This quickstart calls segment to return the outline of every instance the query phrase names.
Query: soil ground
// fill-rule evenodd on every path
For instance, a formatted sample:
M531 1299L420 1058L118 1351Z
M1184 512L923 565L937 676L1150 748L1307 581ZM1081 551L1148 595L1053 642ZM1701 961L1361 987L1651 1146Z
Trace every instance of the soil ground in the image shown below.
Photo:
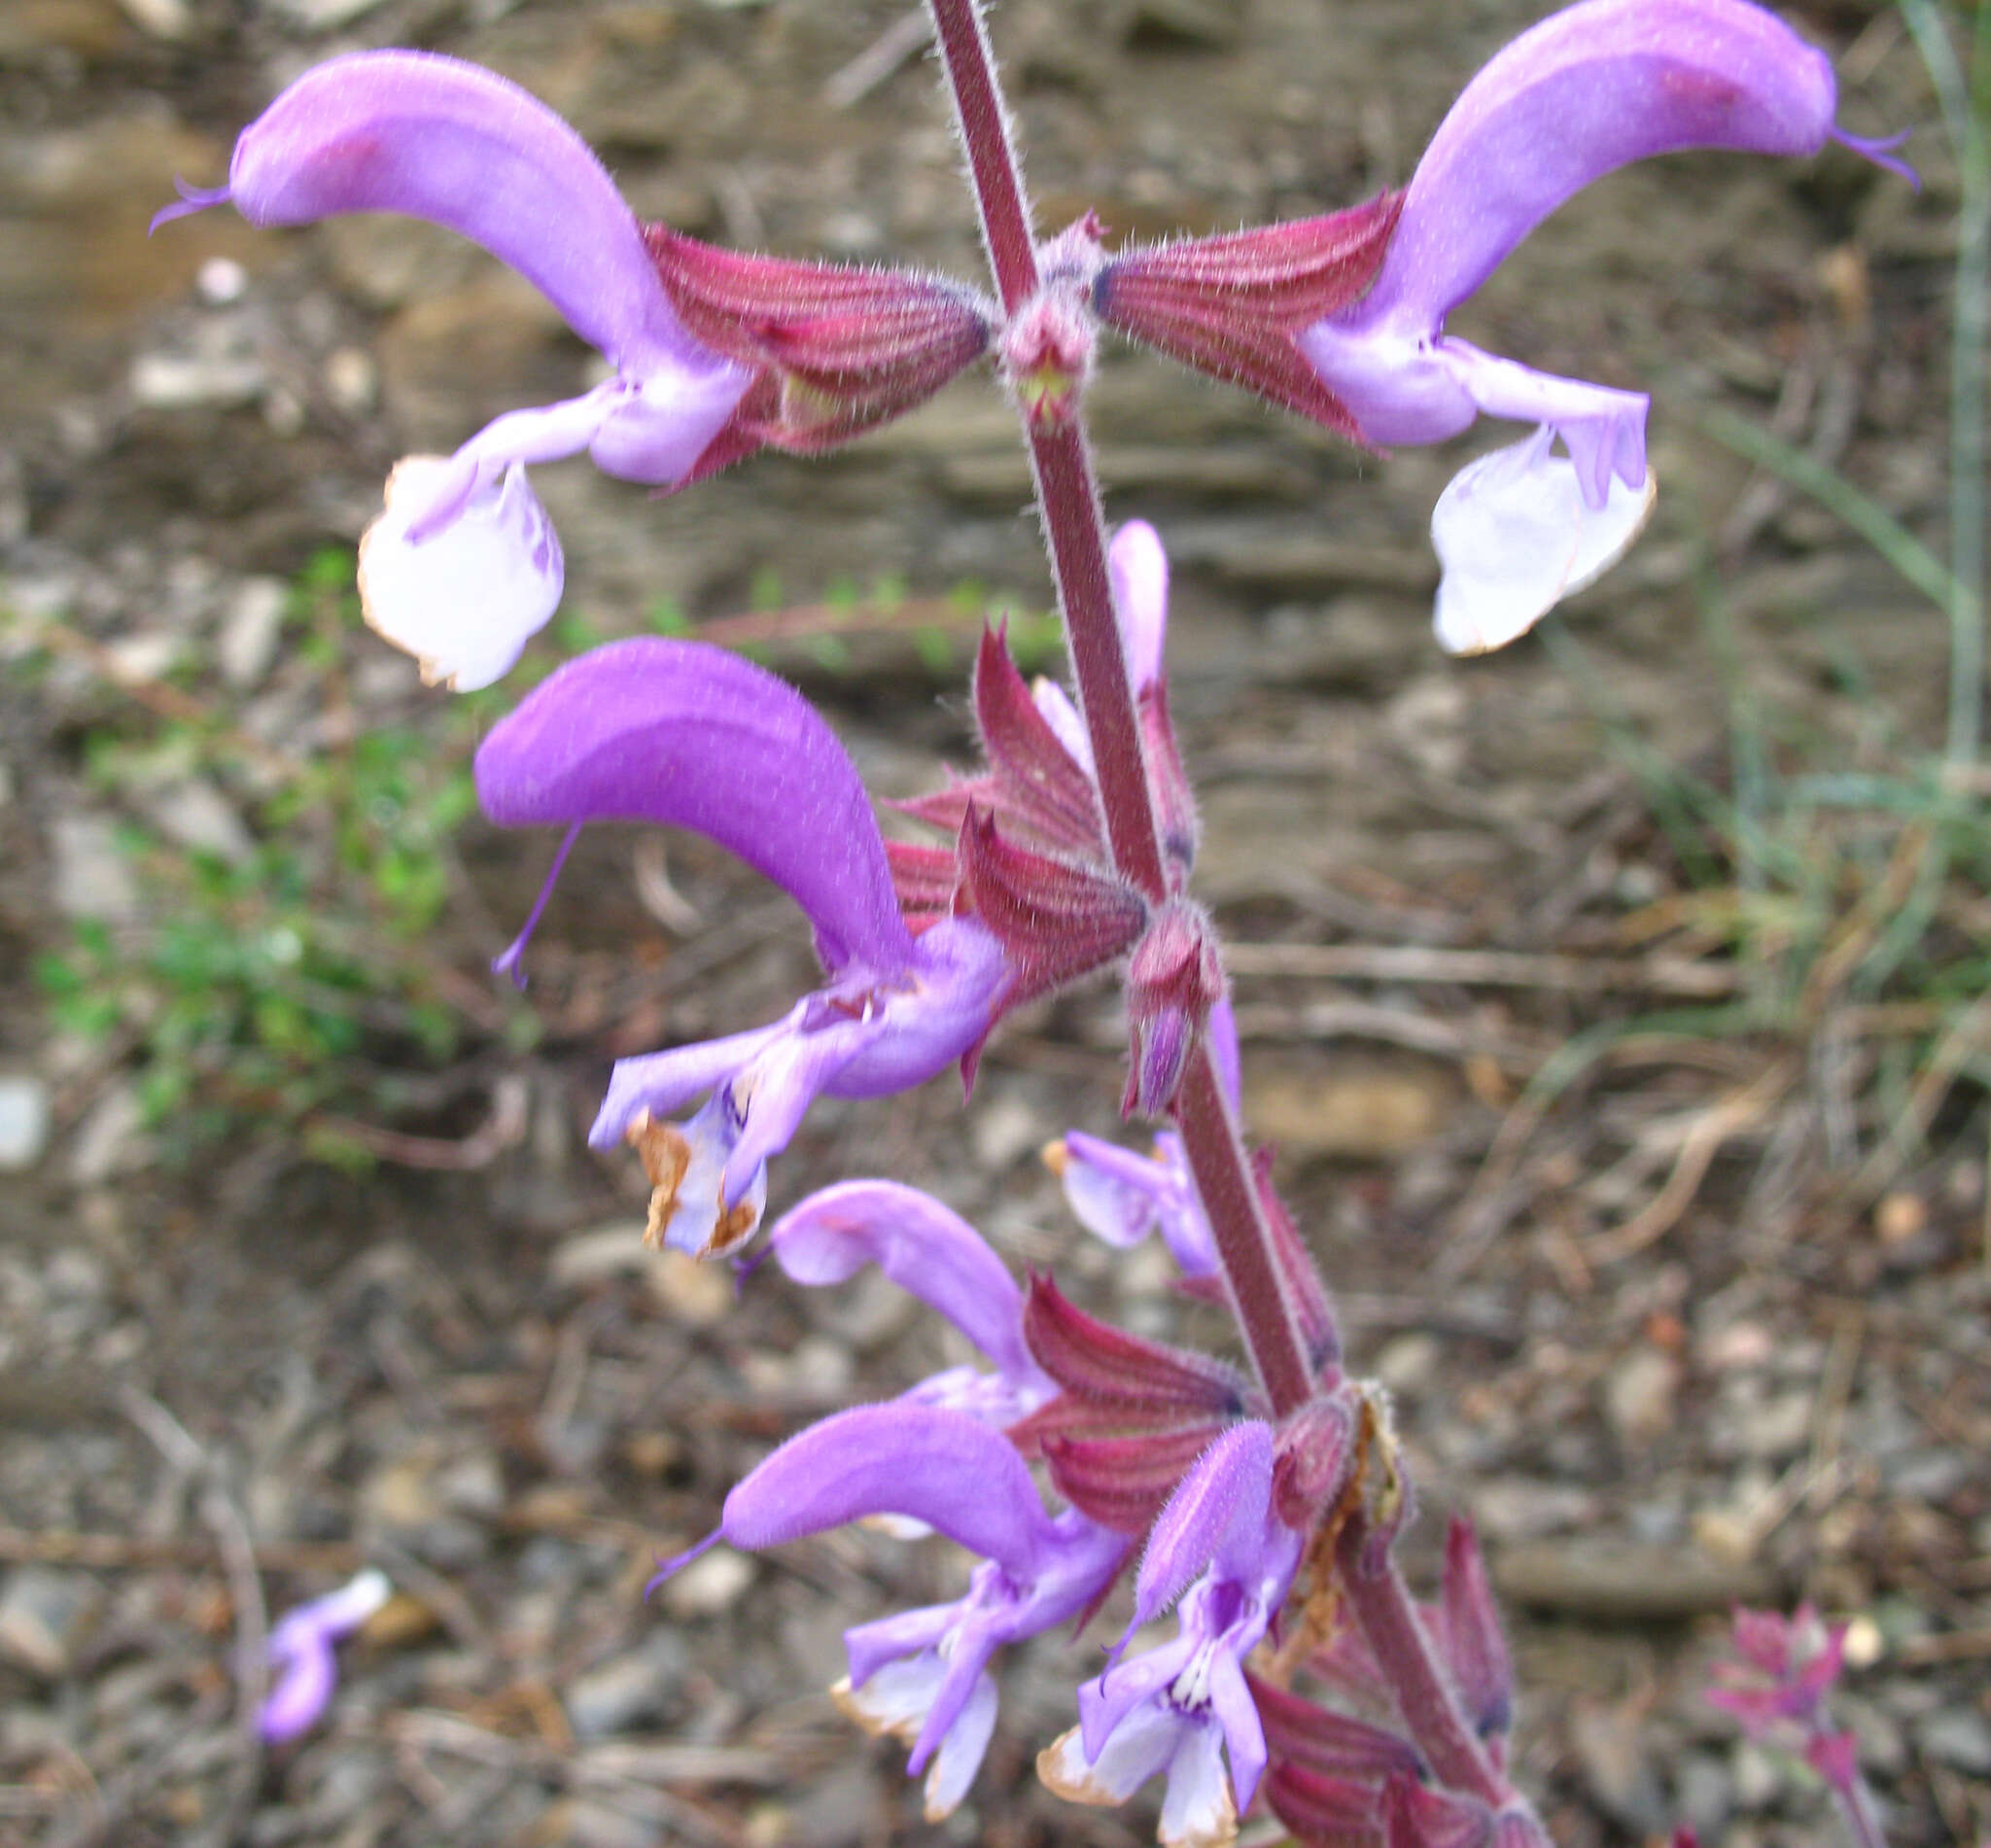
M456 1021L456 1057L424 1059L402 1012L339 1057L361 1093L297 1124L237 1107L220 1143L145 1100L143 1010L91 1036L57 1019L36 959L157 939L177 858L250 859L267 841L269 782L393 726L460 758L465 728L369 636L284 620L314 552L357 540L391 460L582 386L590 358L526 288L446 235L383 220L261 236L220 212L143 236L173 177L218 181L233 132L307 62L360 45L426 45L493 63L569 114L646 214L725 243L977 273L975 232L934 77L888 0L11 0L0 25L0 1063L20 1151L0 1202L0 1839L59 1844L623 1844L1135 1843L1152 1815L1063 1807L1031 1773L1099 1648L1052 1637L1005 1663L1001 1728L968 1806L928 1827L894 1748L856 1736L828 1702L847 1622L955 1594L962 1568L945 1545L849 1532L748 1561L718 1552L646 1606L649 1562L710 1527L728 1483L808 1417L914 1381L953 1351L888 1291L730 1283L642 1253L640 1176L582 1142L611 1058L770 1018L811 978L805 929L787 902L715 853L606 829L582 843L512 1004L483 971L530 899L551 845L469 824L436 854L451 889L434 927L372 953ZM1837 56L1851 128L1918 127L1919 196L1836 150L1812 164L1684 157L1619 174L1559 212L1454 322L1457 332L1541 367L1651 390L1661 511L1638 548L1554 634L1484 662L1446 662L1429 640L1428 507L1473 447L1373 459L1140 354L1109 355L1094 396L1112 514L1155 520L1174 557L1173 701L1206 825L1199 887L1232 940L1252 1123L1341 1299L1354 1359L1393 1392L1424 1502L1409 1556L1425 1574L1447 1510L1474 1513L1513 1621L1522 1687L1519 1772L1569 1847L1657 1838L1682 1820L1729 1844L1830 1840L1821 1794L1700 1700L1731 1603L1818 1605L1856 1623L1840 1705L1902 1848L1991 1836L1991 1347L1983 1017L1958 984L1991 928L1977 863L1884 812L1796 824L1797 867L1736 854L1680 789L1742 797L1754 737L1770 773L1898 770L1940 742L1943 624L1860 540L1707 434L1725 411L1812 451L1939 549L1955 179L1915 53L1892 12L1820 0L1791 17ZM979 374L871 441L819 464L764 458L664 504L574 464L540 471L570 560L568 610L610 636L672 607L748 635L824 705L881 794L912 793L962 760L967 627L943 601L969 583L1040 609L1047 594L1009 413ZM1402 179L1463 78L1539 9L1520 0L1012 0L995 18L1046 230L1091 206L1123 234L1211 228L1335 208ZM997 1035L969 1110L947 1083L875 1105L819 1107L774 1174L776 1209L828 1179L881 1172L925 1185L1106 1314L1215 1343L1149 1253L1114 1260L1076 1230L1037 1151L1070 1125L1120 1136L1117 1011L1102 993L1037 1009ZM354 1646L328 1723L295 1748L258 1752L240 1726L262 1622L372 1562L399 1595ZM1923 980L1851 979L1910 913ZM252 742L189 758L190 712ZM301 1161L309 1135L370 1165Z

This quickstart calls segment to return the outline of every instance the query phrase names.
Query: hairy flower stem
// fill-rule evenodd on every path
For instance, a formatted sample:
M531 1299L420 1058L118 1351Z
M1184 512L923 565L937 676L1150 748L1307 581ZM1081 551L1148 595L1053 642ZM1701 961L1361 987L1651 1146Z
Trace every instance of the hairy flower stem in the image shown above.
M1135 703L1112 604L1102 510L1083 424L1075 409L1068 419L1048 428L1027 419L1037 497L1095 762L1108 839L1117 869L1154 901L1166 895L1163 854L1149 789ZM1200 1046L1192 1054L1173 1111L1217 1243L1244 1339L1276 1412L1287 1412L1307 1401L1313 1383L1241 1143L1206 1050ZM1030 300L1039 284L1035 248L1019 167L976 0L929 0L999 296L1012 314Z
M1391 1685L1403 1722L1439 1781L1496 1809L1517 1799L1474 1736L1393 1557L1370 1558L1374 1539L1367 1517L1359 1513L1345 1521L1335 1543L1341 1587L1376 1661Z

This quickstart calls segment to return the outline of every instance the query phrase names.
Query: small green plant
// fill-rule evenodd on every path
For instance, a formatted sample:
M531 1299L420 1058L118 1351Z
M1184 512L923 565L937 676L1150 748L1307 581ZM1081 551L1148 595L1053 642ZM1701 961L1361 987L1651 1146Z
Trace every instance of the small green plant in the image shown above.
M478 724L474 707L442 708L426 729L340 721L346 666L360 627L350 553L329 548L298 572L286 614L287 639L332 715L325 745L292 756L258 741L231 698L174 689L175 698L123 708L87 736L83 758L91 785L113 801L189 776L225 792L243 828L238 850L186 849L146 823L126 821L117 835L142 894L136 923L79 923L69 943L41 955L34 971L59 1029L115 1050L130 1069L149 1119L173 1122L179 1150L262 1132L294 1135L328 1111L377 1110L391 1101L397 1074L452 1059L465 1035L462 1011L447 998L464 981L431 936L453 888L455 835L475 807L468 761ZM304 1146L335 1153L332 1141L306 1135Z

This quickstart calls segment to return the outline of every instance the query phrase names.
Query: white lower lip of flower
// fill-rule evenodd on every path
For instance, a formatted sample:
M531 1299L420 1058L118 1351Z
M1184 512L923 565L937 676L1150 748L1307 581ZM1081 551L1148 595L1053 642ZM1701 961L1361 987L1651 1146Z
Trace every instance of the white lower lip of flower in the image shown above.
M1521 442L1478 458L1452 478L1434 508L1430 532L1444 571L1437 597L1435 625L1440 645L1455 655L1485 652L1504 646L1524 633L1559 601L1588 585L1624 555L1650 517L1658 487L1650 466L1642 487L1634 490L1613 475L1603 508L1587 506L1571 458L1550 453L1551 432L1545 427Z
M418 543L408 538L410 525L429 512L449 460L414 455L397 464L386 484L384 510L362 538L358 580L365 619L381 637L416 657L425 682L466 692L488 686L504 676L557 609L564 585L564 562L557 536L519 464L476 493L440 530Z

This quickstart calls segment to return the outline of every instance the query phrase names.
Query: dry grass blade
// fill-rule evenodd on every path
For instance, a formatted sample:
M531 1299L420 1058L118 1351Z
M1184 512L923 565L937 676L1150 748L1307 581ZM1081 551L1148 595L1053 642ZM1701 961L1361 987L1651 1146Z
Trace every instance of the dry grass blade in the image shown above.
M1761 1123L1783 1098L1798 1072L1797 1062L1789 1058L1775 1062L1748 1086L1731 1093L1696 1115L1687 1133L1669 1177L1652 1202L1621 1226L1581 1241L1582 1255L1592 1266L1619 1263L1651 1245L1677 1222L1696 1196L1714 1159L1726 1142Z

